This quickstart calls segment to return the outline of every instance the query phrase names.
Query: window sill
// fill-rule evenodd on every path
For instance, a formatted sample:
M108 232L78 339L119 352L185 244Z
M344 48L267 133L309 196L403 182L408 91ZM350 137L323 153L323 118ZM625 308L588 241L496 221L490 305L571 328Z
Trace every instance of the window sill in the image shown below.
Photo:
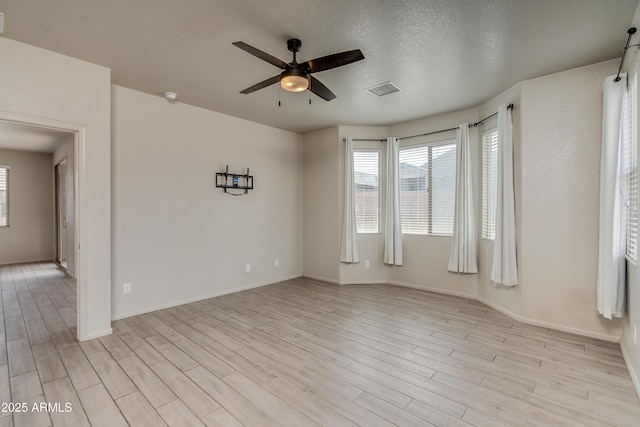
M441 234L436 234L416 233L407 233L405 232L401 234L404 236L416 236L435 237L446 237L451 238L452 236L453 235Z

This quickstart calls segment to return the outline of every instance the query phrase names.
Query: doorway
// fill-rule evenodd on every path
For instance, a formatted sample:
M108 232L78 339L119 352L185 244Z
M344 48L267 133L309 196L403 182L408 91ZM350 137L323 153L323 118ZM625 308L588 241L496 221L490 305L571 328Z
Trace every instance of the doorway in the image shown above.
M77 288L76 299L76 312L77 338L81 340L88 339L87 326L87 301L81 297L86 294L86 269L81 268L81 261L86 257L81 257L79 239L82 228L80 217L79 188L85 178L82 172L86 129L83 125L9 113L0 112L0 148L11 150L52 153L52 160L49 167L53 173L53 196L50 200L53 212L53 223L52 238L53 260L68 274L76 279Z

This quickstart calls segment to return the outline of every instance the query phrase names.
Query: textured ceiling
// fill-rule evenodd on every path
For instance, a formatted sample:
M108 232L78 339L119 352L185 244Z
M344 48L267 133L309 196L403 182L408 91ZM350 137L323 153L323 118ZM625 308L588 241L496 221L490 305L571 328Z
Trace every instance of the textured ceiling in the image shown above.
M301 132L342 124L363 125L385 125L476 106L520 81L620 56L638 0L223 0L194 0L172 1L144 0L0 0L0 11L5 13L5 28L3 36L111 68L113 83L159 96L164 90L177 92L179 101L284 129ZM241 40L290 63L292 54L285 48L287 38L298 37L303 43L298 62L359 47L367 59L344 67L314 74L338 96L329 103L307 92L300 94L287 93L275 85L246 96L239 91L279 73L277 68L231 45ZM363 89L390 80L403 91L379 98Z

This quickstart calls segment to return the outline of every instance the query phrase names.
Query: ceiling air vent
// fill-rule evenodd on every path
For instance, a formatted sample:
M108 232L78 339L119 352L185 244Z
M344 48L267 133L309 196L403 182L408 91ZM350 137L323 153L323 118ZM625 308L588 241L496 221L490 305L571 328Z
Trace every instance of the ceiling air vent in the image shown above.
M379 97L387 95L395 92L399 92L401 89L394 84L390 81L385 82L366 89L369 92Z

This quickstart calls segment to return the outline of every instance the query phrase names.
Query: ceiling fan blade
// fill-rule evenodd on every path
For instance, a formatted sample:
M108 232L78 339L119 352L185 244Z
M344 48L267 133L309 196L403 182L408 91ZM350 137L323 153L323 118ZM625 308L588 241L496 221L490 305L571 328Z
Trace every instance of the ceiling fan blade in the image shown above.
M347 51L330 55L323 57L310 60L302 64L302 67L307 69L309 73L314 73L346 65L364 59L364 56L360 50L356 48L356 50Z
M336 98L336 95L323 84L313 76L310 76L310 83L309 90L313 93L327 101L331 101L331 100Z
M261 59L279 68L284 69L288 68L289 64L265 52L243 42L239 41L240 42L233 42L232 44Z
M258 90L262 89L271 85L279 82L280 80L280 75L278 75L273 77L256 84L240 92L240 93L244 94L248 94Z

